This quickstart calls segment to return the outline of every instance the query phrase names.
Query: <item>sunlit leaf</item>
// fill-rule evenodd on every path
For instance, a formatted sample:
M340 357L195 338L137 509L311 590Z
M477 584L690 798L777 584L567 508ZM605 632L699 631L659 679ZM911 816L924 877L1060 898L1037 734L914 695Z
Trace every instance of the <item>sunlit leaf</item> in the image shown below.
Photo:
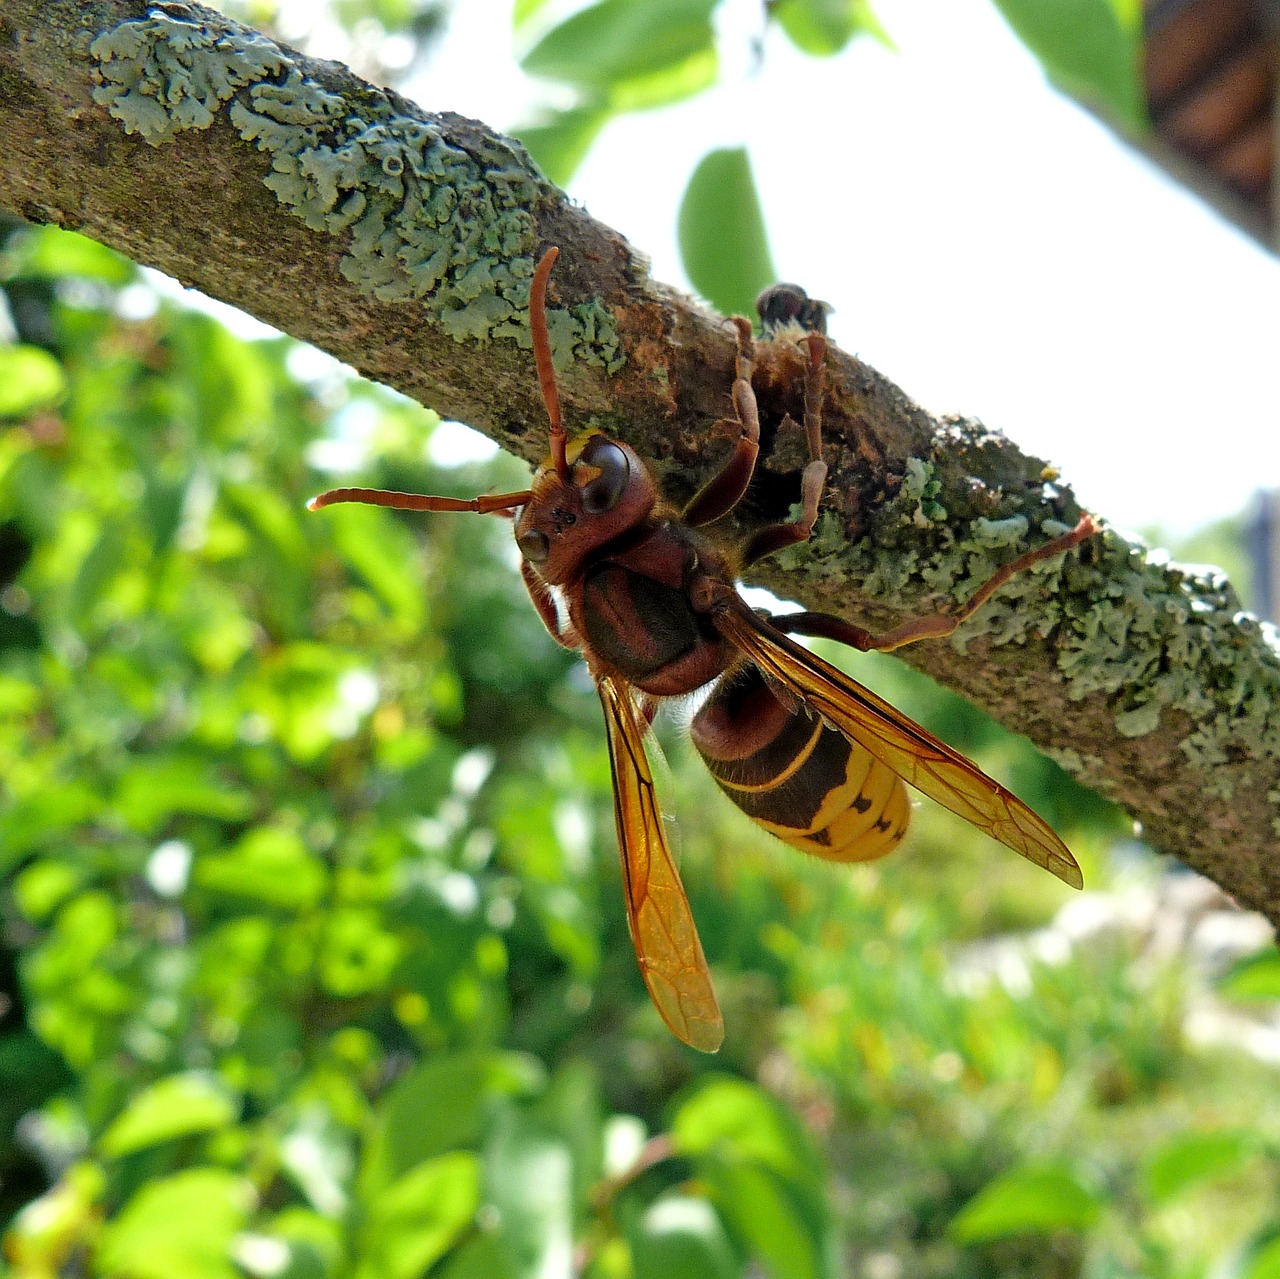
M1190 1134L1176 1138L1157 1148L1147 1162L1145 1173L1147 1194L1154 1203L1162 1204L1187 1189L1204 1181L1231 1175L1260 1152L1256 1135L1241 1131L1218 1131Z
M416 1279L441 1257L471 1223L480 1204L480 1166L477 1157L467 1152L455 1152L427 1160L404 1174L379 1194L366 1215L355 1273L357 1279Z
M22 872L14 887L14 895L21 911L28 919L42 921L69 897L84 882L85 872L82 868L61 860L46 859L35 862Z
M1141 15L1132 5L1114 0L994 0L1015 33L1040 60L1048 75L1064 89L1099 107L1127 126L1144 132L1148 125L1140 75Z
M233 821L245 819L252 809L252 798L243 790L227 782L212 765L198 758L170 755L159 759L142 761L121 775L115 798L115 811L136 830L152 832L175 813L198 814Z
M717 50L712 46L698 50L682 60L614 82L609 89L608 100L610 107L617 112L645 111L672 104L693 96L710 87L715 82L719 68Z
M518 30L532 17L546 5L547 0L514 0L512 8L512 24L514 29Z
M655 1201L629 1232L635 1279L668 1279L674 1275L684 1279L732 1279L743 1274L743 1266L734 1254L721 1221L706 1200L684 1196L670 1195Z
M40 347L25 345L0 346L0 417L21 417L38 409L51 407L59 403L67 393L67 380L61 365L55 357Z
M138 268L126 258L103 245L84 236L49 225L27 227L15 238L13 272L15 277L55 278L69 276L99 280L111 285L124 284L138 276Z
M135 1279L240 1279L241 1271L231 1260L231 1242L246 1223L255 1198L250 1182L231 1171L215 1168L195 1168L145 1183L104 1230L95 1265L100 1274Z
M385 1186L420 1163L446 1151L477 1143L490 1101L505 1095L523 1095L542 1082L535 1062L515 1054L475 1053L440 1055L421 1061L410 1073L390 1087L379 1102L375 1131L367 1147L360 1178L362 1197L371 1201Z
M714 1203L770 1274L788 1279L837 1279L829 1266L830 1251L826 1237L828 1226L820 1200L806 1195L767 1167L715 1160L700 1166Z
M973 1243L1026 1233L1042 1233L1061 1229L1085 1230L1096 1218L1100 1205L1098 1194L1070 1169L1063 1165L1033 1165L1013 1169L985 1186L951 1221L951 1234L961 1242Z
M746 150L740 147L710 151L697 165L682 200L677 223L682 264L694 288L723 313L753 315L755 296L778 277L771 258L762 212Z
M1280 952L1272 947L1261 953L1250 956L1236 964L1219 982L1218 989L1224 995L1237 1000L1269 1002L1280 999Z
M714 1153L738 1161L750 1161L796 1178L807 1178L817 1159L813 1147L793 1117L785 1113L776 1101L756 1085L740 1079L721 1077L709 1080L681 1105L674 1117L671 1134L681 1152L690 1155Z
M0 813L0 871L6 871L26 854L60 832L67 831L89 818L103 807L103 796L85 783L63 782L54 788L46 789L8 803Z
M322 864L308 852L305 844L294 832L274 827L261 827L248 831L228 852L199 857L195 865L194 880L202 890L247 899L283 909L305 909L317 904L329 878Z
M556 112L541 123L520 127L515 133L545 175L554 183L564 186L576 171L604 126L614 113L612 108L600 105L585 105Z
M567 1148L536 1119L513 1106L504 1110L484 1148L484 1180L486 1195L498 1211L502 1226L500 1242L515 1274L547 1277L571 1272L573 1240L572 1230L573 1208L571 1159Z
M592 92L595 97L619 106L618 94L629 96L628 109L672 102L706 86L708 66L713 79L715 50L711 14L716 0L653 0L641 5L628 0L602 0L557 25L524 57L522 65L529 74L560 80Z
M13 1275L41 1279L65 1273L73 1254L79 1250L84 1239L97 1229L106 1177L99 1164L81 1161L66 1169L56 1183L41 1195L27 1203L10 1222L5 1237L5 1255L14 1267Z
M323 987L340 998L354 998L380 988L386 984L403 953L403 945L395 934L385 927L380 912L370 908L346 907L332 911L327 921L320 960L320 975Z
M892 48L892 43L874 13L870 0L780 0L770 10L770 18L778 23L797 47L811 56L830 56L839 52L857 35L867 35Z
M110 1159L181 1137L217 1130L233 1121L239 1111L238 1103L217 1077L204 1072L189 1072L167 1077L137 1093L99 1139L99 1152Z

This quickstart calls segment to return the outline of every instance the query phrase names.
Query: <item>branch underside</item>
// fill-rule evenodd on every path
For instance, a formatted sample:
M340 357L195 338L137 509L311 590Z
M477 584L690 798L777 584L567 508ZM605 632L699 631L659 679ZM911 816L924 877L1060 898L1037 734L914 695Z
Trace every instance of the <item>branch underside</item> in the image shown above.
M734 329L691 299L656 284L625 240L568 203L533 167L519 145L459 116L434 116L330 63L312 61L198 6L119 0L0 0L1 203L25 218L78 230L322 349L535 462L546 452L546 426L527 330L531 265L549 244L561 247L548 321L570 435L591 425L624 439L646 457L672 500L685 503L734 444L720 430L734 373ZM1033 740L1084 782L1124 805L1153 844L1212 878L1239 901L1280 922L1280 659L1222 578L1161 562L1109 530L1076 552L1013 579L953 641L916 644L901 656ZM804 605L880 631L962 599L1002 563L1074 525L1080 510L1053 471L972 420L933 419L871 368L832 347L822 414L828 483L813 539L753 568L749 580ZM735 536L775 523L798 498L804 434L780 423L803 420L804 352L793 333L759 343L756 375L765 462Z

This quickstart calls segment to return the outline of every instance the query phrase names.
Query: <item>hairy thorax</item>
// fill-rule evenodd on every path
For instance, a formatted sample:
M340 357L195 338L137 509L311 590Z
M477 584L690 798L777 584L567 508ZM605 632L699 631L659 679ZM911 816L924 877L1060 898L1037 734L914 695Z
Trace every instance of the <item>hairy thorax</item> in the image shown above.
M583 572L580 592L570 592L574 626L600 661L645 692L656 696L675 696L691 692L723 673L730 658L725 642L707 614L694 609L688 588L693 576L728 572L692 531L668 520L657 520L624 547L595 559Z

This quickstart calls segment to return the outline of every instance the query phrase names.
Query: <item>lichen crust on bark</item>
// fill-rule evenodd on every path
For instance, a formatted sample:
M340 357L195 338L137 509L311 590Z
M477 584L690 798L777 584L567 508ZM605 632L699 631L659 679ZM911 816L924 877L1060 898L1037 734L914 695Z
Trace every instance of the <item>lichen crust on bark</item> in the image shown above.
M347 237L340 270L354 286L384 301L417 301L456 342L510 340L529 349L528 294L538 244L536 213L561 205L564 195L543 177L518 142L488 137L467 148L453 144L441 122L401 111L387 94L370 87L357 107L305 73L295 58L258 32L177 13L176 6L123 22L98 36L89 47L99 76L93 98L131 132L158 146L183 130L209 128L221 116L271 160L264 183L286 210L314 230ZM552 308L548 325L557 367L564 368L577 359L615 371L623 363L613 317L597 297L570 308Z
M991 649L1051 638L1052 658L1072 702L1103 694L1120 738L1132 739L1154 734L1175 711L1186 716L1177 747L1203 780L1204 793L1229 801L1237 788L1237 772L1218 766L1250 760L1273 767L1280 762L1280 655L1274 630L1246 611L1220 569L1180 565L1109 528L1078 552L1042 563L1008 581L979 613L959 628L950 643L960 652L980 636ZM1057 517L1058 477L1050 470L1041 484L989 489L981 477L958 471L940 439L933 457L909 457L897 492L886 498L868 524L866 536L851 543L842 524L827 512L820 517L811 540L778 556L782 569L815 582L847 583L868 599L905 614L919 611L922 593L957 605L1017 553L1065 532L1069 525ZM1063 751L1059 760L1070 772L1087 773L1077 752ZM974 494L986 488L990 514L974 514ZM1267 797L1278 812L1273 828L1280 834L1279 788Z

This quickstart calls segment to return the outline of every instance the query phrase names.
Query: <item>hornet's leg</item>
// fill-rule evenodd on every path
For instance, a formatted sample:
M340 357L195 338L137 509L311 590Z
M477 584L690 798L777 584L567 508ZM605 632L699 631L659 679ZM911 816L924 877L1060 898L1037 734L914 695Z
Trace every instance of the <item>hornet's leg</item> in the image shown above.
M522 578L535 609L551 637L563 647L575 651L581 647L579 638L573 629L562 625L556 602L548 588L529 563L522 558L520 564Z
M736 315L732 320L736 330L735 378L731 390L731 399L735 416L734 420L722 419L719 425L740 427L740 435L729 458L719 472L708 480L682 512L682 522L695 527L711 523L733 509L746 491L754 472L759 449L759 425L757 403L751 383L753 367L753 339L750 322Z
M1073 529L1022 555L1002 567L972 595L960 609L951 613L936 613L908 621L890 631L877 635L857 625L827 614L806 612L777 616L771 619L772 626L785 632L830 638L862 651L890 651L922 639L946 637L977 612L1002 585L1032 565L1067 551L1101 531L1091 515L1084 514Z
M769 526L759 531L748 543L743 562L748 565L784 547L807 540L811 535L818 513L818 506L825 482L827 469L821 453L821 415L823 384L823 360L826 350L826 339L818 333L810 333L803 339L808 351L804 393L804 423L810 459L802 475L801 510L796 519Z

